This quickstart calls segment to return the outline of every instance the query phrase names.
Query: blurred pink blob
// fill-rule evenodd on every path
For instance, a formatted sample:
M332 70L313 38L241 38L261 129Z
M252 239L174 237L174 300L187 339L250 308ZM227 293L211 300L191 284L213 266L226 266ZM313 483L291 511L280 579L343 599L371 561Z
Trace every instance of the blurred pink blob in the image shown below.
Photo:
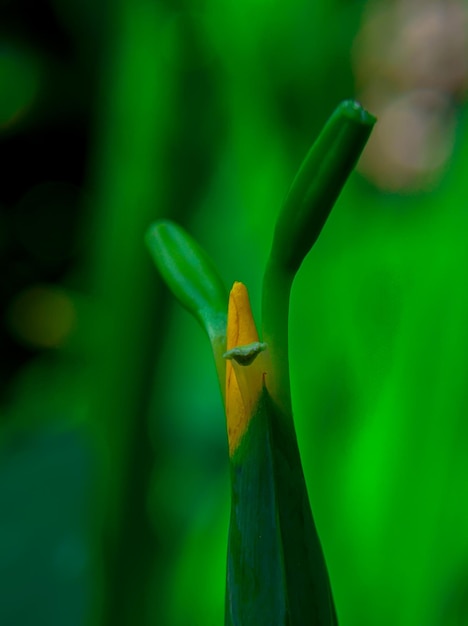
M354 70L359 100L378 117L378 122L359 166L362 173L377 186L385 191L402 192L413 192L427 189L438 182L452 154L456 127L456 109L466 96L468 80L468 12L465 4L457 0L396 0L390 3L376 2L371 3L354 46Z

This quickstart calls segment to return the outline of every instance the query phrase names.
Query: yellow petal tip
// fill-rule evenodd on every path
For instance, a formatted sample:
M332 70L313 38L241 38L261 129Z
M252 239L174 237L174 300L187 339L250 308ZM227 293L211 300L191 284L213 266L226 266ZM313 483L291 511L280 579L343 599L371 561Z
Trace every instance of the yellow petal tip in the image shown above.
M262 382L262 376L257 365L241 365L228 360L226 364L226 410L229 451L232 457L246 431L253 411L254 405L260 394ZM242 282L235 282L230 292L228 310L227 333L227 351L258 342L258 335L251 309L247 288Z

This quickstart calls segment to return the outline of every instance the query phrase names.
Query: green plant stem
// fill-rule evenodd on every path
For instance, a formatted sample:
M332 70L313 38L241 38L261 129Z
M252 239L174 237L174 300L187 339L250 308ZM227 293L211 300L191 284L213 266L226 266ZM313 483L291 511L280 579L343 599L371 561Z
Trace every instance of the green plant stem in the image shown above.
M263 339L270 347L271 370L270 379L267 384L272 397L286 415L291 415L288 346L288 326L290 293L294 278L302 262L318 238L334 204L354 167L371 133L375 119L358 104L352 101L344 101L337 107L305 158L292 184L276 224L272 247L264 278L262 300L262 315Z
M269 390L278 405L286 415L292 415L292 409L290 383L288 345L288 331L290 294L293 278L289 273L285 272L283 267L271 258L265 271L263 282L262 320L263 326L263 341L268 345L268 357L270 361L267 384Z

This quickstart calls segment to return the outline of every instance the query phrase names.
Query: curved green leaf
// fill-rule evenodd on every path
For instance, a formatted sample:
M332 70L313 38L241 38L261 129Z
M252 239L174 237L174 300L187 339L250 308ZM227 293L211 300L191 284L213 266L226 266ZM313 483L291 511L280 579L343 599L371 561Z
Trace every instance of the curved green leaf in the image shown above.
M263 314L262 321L264 341L269 344L273 365L270 392L283 409L289 413L291 408L288 355L288 324L290 292L293 280L302 262L316 241L330 213L333 206L355 165L369 137L376 119L355 102L347 99L337 107L306 156L292 184L276 224L271 252L264 277L262 302Z
M271 262L282 267L286 271L294 275L317 239L328 217L335 202L354 167L368 139L376 120L356 102L348 100L340 104L329 119L319 136L310 149L292 183L276 225L271 255Z
M211 342L217 369L222 394L224 398L225 376L225 362L222 356L225 350L228 294L214 264L207 254L185 230L170 220L159 220L151 225L146 234L146 242L157 268L166 284L181 304L195 316L207 333Z
M218 334L220 329L225 331L226 321L228 296L227 291L212 261L206 253L186 231L176 224L168 220L161 220L152 224L146 235L146 241L154 261L162 277L179 302L197 318L210 337L214 334Z

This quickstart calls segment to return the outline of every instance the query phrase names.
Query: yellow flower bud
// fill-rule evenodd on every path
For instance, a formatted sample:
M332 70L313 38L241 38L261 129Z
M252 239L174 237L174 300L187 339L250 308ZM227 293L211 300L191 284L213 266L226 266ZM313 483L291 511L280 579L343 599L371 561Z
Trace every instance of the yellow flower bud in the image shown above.
M226 413L229 448L230 457L233 455L246 431L262 389L264 372L264 363L261 352L265 348L264 344L258 344L258 356L248 360L248 364L241 364L240 360L235 358L226 361ZM228 352L236 348L257 343L259 339L252 313L247 289L243 283L235 282L229 296L227 328L227 348Z

